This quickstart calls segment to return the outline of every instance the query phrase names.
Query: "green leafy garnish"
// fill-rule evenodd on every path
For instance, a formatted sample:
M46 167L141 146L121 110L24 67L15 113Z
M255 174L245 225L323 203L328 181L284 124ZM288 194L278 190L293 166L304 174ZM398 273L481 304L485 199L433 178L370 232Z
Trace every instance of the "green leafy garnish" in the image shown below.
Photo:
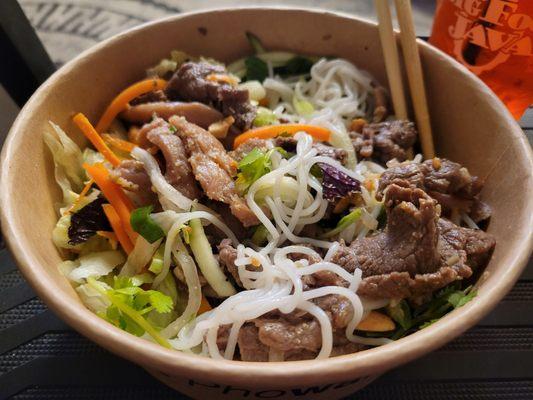
M149 268L148 266L148 270L156 275L160 273L163 267L164 249L164 245L161 245L157 250L153 256Z
M169 313L173 308L173 300L159 291L153 290L146 291L135 285L132 279L128 277L114 277L113 288L111 289L92 278L87 279L88 284L111 302L105 313L99 313L100 316L116 326L134 335L141 336L146 332L157 342L163 346L171 349L171 347L167 340L161 336L155 328L145 319L144 315L149 312L154 310L160 313Z
M250 56L245 59L246 73L246 80L256 80L262 83L268 75L268 67L266 62L255 56Z
M292 102L295 109L298 114L305 117L311 115L315 110L313 105L308 101L301 99L296 98L298 97L293 97L293 98Z
M134 210L131 215L130 222L133 230L137 232L146 239L149 243L153 243L158 240L165 236L165 234L161 227L149 216L153 209L153 206L149 205L151 206L142 207Z
M278 122L278 120L274 113L269 109L264 107L258 107L255 119L253 120L253 124L255 127L259 127L263 126L272 125Z
M254 244L258 246L262 246L265 245L268 239L267 234L268 236L268 231L266 227L265 226L261 224L256 227L251 239Z
M321 236L324 238L328 238L332 237L341 232L352 224L359 220L361 216L362 212L362 208L356 208L348 214L341 218L338 223L336 227L323 235Z
M236 185L238 189L241 193L245 193L252 184L261 177L271 171L271 162L270 158L274 149L265 152L257 148L255 148L247 154L238 164L239 172L237 176Z
M276 69L276 73L277 73L283 76L286 75L296 75L309 74L310 70L313 65L313 61L309 58L301 56L295 56L287 62L287 63L284 67L280 67Z
M404 300L396 305L387 307L386 311L390 317L394 319L401 327L392 335L391 339L398 339L413 331L425 328L436 322L449 312L466 304L476 296L477 292L470 286L463 290L459 288L460 283L456 283L450 285L433 295L431 300L417 307L413 308Z
M247 31L246 33L245 33L248 40L253 49L255 54L260 54L265 52L265 50L260 40L257 36L252 33Z

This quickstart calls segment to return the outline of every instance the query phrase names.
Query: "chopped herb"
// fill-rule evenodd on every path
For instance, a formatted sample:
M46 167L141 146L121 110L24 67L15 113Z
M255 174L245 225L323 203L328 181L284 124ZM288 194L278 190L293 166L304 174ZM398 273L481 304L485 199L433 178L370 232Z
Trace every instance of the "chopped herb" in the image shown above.
M322 237L324 238L328 238L332 237L341 232L357 221L358 221L361 216L362 212L362 208L357 208L351 212L340 219L337 225L334 229L330 231L325 233Z
M310 170L310 174L319 179L323 179L324 176L322 170L318 164L313 164Z
M177 132L177 128L171 124L169 124L169 129L171 133L173 133Z
M296 75L304 75L309 73L314 61L310 58L302 56L294 56L293 58L289 59L285 65L279 66L274 69L274 73L284 77Z
M278 122L278 120L274 113L269 109L264 107L258 107L255 119L253 120L253 124L255 127L259 127L263 126L272 125Z
M164 237L165 233L157 223L151 218L150 214L153 210L153 206L145 206L147 207L138 208L132 212L130 220L133 230L137 232L147 240L148 242L153 243L163 237Z
M256 80L262 83L268 75L268 67L266 62L255 56L250 56L245 59L246 73L246 80Z
M254 244L258 246L262 246L265 245L268 240L268 231L265 226L261 224L256 227L251 239Z
M271 162L270 158L274 149L265 152L257 148L255 148L247 154L238 164L239 172L237 176L236 184L239 191L245 193L252 184L261 177L271 171Z
M313 105L308 101L302 99L298 99L294 96L292 102L295 109L298 114L305 117L311 115L315 110Z
M106 202L105 198L100 197L85 206L75 213L71 215L70 222L68 229L68 235L69 239L68 244L75 245L85 242L99 231L107 231L111 230L110 224L103 211L102 204Z
M451 311L464 305L474 298L477 294L475 290L470 286L463 290L460 289L460 283L456 282L434 294L431 300L419 306L412 308L405 300L394 306L389 306L386 310L390 317L400 324L401 327L390 337L393 339L398 339L416 330L422 329L431 325Z
M93 288L103 295L107 297L112 304L107 309L105 313L99 313L100 316L116 326L137 336L141 336L146 332L152 336L156 342L165 347L170 348L168 341L160 335L154 327L145 319L144 315L152 311L164 314L170 312L174 306L172 298L156 290L150 290L146 291L135 285L134 281L128 277L120 277L114 276L112 290L104 286L93 278L88 278L87 282Z
M163 267L164 249L164 245L161 245L157 250L153 256L149 267L148 268L149 271L155 274L159 274L161 271Z

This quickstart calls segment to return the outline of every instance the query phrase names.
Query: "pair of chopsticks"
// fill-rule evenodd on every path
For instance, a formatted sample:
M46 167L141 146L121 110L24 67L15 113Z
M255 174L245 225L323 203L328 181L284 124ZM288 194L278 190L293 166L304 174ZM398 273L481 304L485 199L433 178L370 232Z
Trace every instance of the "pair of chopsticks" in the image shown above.
M400 29L400 38L412 101L423 153L425 159L433 158L435 154L422 69L416 38L410 0L394 0ZM395 114L400 119L407 119L408 115L404 89L402 81L402 76L398 49L393 30L391 14L388 0L374 0L379 22L379 31L391 93Z

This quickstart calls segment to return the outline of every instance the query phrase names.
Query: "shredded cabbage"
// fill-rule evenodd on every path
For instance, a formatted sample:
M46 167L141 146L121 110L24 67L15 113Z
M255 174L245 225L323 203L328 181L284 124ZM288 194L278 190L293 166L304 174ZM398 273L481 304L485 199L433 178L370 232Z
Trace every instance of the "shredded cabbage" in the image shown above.
M72 270L68 277L72 281L79 283L83 283L83 280L89 278L89 277L96 278L107 275L118 265L124 262L125 258L122 252L118 251L106 251L102 252L98 252L87 254L79 258L75 261L79 265L74 269Z
M55 179L63 193L63 200L61 207L71 204L75 199L72 192L79 192L82 188L86 175L82 167L83 159L81 150L67 135L59 126L50 121L49 122L54 131L46 130L43 136L45 142L52 154L55 167Z

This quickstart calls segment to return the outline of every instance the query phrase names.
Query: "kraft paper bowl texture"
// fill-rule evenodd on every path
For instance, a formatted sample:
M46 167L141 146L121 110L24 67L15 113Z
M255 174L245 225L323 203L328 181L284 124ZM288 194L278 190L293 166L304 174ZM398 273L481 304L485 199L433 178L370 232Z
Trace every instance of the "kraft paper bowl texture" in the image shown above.
M451 313L430 327L390 344L358 353L329 359L279 363L257 363L208 359L167 349L124 332L99 318L84 306L73 289L56 267L62 258L50 239L57 218L54 203L60 199L60 191L54 180L52 157L41 139L50 119L60 125L80 146L87 143L70 119L76 112L84 112L91 121L96 121L114 96L128 85L144 77L145 69L167 56L172 49L180 49L194 55L204 55L228 62L252 52L244 34L248 30L259 36L268 49L290 50L300 53L343 57L370 73L387 87L387 80L377 28L375 24L342 14L315 10L269 8L248 8L209 11L173 16L132 29L105 41L83 53L60 69L41 86L21 111L10 132L2 152L0 203L4 236L24 276L49 307L77 331L111 351L146 368L170 385L198 396L196 380L218 387L237 386L251 389L286 389L351 381L375 375L414 359L443 345L475 324L492 309L511 288L525 266L532 249L533 182L531 149L522 131L502 104L481 81L452 59L425 43L419 42L437 154L463 164L487 182L481 196L494 210L488 231L498 239L493 257L478 283L478 295L473 301Z

